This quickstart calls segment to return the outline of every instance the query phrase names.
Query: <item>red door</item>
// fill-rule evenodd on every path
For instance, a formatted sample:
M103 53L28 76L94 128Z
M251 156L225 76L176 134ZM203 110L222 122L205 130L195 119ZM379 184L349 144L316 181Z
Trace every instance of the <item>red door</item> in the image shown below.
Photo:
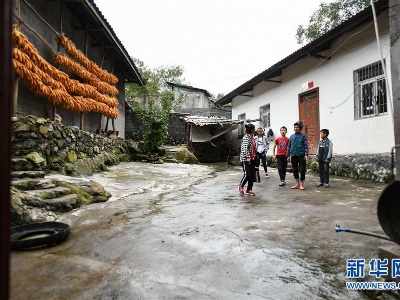
M318 88L299 95L299 119L304 123L303 133L307 135L308 139L309 149L309 155L315 154L317 150L317 144L319 140L319 92Z

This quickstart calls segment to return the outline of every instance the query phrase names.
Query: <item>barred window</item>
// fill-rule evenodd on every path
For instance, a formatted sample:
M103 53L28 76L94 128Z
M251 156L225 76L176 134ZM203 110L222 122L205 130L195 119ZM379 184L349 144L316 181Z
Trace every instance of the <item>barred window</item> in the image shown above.
M245 129L245 125L246 115L245 113L238 115L238 120L242 120L245 122L238 124L238 139L239 139L243 138Z
M362 119L368 117L372 117L388 113L387 112L387 106L386 83L384 76L381 62L377 62L355 71L354 70L354 75L355 119Z
M269 127L270 127L270 104L267 104L267 105L260 107L260 118L261 120L260 127L264 128Z

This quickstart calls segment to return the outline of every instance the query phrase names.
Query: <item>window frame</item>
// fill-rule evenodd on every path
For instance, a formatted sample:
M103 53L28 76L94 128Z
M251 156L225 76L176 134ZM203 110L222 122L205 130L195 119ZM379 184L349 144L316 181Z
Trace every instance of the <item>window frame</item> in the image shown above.
M354 82L354 116L355 120L361 120L367 118L385 115L388 113L388 100L386 92L386 80L383 72L382 63L379 61L358 69L353 72Z

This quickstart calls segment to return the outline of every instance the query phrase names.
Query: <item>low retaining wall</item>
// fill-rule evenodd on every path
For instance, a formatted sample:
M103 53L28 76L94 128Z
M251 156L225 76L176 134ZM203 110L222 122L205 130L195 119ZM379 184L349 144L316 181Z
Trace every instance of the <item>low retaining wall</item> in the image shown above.
M348 178L369 180L387 183L394 179L392 173L391 157L390 153L385 153L383 154L366 154L340 155L334 156L331 165L330 174ZM318 173L318 163L314 161L314 157L310 157L310 160L307 164L307 168L308 172L313 172ZM238 156L229 157L229 163L235 165L240 165ZM268 166L276 168L276 161L270 156L267 157L268 162ZM288 171L292 170L290 163L288 166ZM397 173L393 170L393 174Z
M74 130L66 126L58 124L54 124L50 119L40 118L30 115L18 115L17 121L13 121L12 146L12 167L13 171L30 170L36 171L55 172L68 175L89 175L96 171L103 170L106 165L112 165L117 164L121 161L131 161L131 156L129 144L125 139L119 138L109 138L89 132L78 130Z

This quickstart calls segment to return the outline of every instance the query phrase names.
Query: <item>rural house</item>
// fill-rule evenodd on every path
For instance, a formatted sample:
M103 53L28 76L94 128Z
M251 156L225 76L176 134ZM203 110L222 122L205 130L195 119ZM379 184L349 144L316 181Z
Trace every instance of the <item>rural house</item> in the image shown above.
M334 160L331 168L336 174L354 177L385 181L390 171L390 152L394 145L393 108L390 88L392 80L390 69L391 64L390 47L389 9L387 0L375 1L376 27L374 21L372 6L368 7L354 16L298 50L236 88L218 101L220 105L232 103L232 117L240 120L260 118L259 127L272 127L277 137L281 126L288 127L288 135L293 134L293 123L300 119L305 125L303 131L308 136L310 155L315 154L320 130L326 128L330 130L329 138L334 142ZM243 128L239 127L235 134L233 149L238 149ZM376 37L375 27L379 30L379 44ZM386 66L386 73L382 65L382 61ZM342 174L343 169L348 170Z
M13 115L19 112L45 118L60 115L64 125L77 127L84 130L94 132L99 129L105 129L105 125L110 120L108 129L116 129L121 137L125 137L125 83L129 82L144 86L144 82L137 70L132 59L93 0L64 1L60 0L16 0L14 12L15 27L13 31L13 38L14 48L13 57L14 71L17 76Z

